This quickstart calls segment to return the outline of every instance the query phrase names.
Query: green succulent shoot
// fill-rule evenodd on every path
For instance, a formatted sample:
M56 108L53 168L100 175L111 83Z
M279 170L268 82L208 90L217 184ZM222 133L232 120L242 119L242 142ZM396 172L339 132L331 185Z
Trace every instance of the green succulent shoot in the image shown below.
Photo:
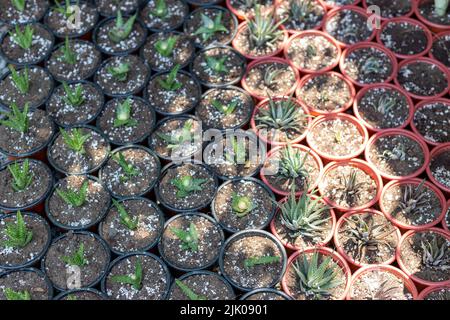
M183 85L182 83L176 80L177 75L180 68L180 64L176 64L172 69L165 77L165 79L159 78L158 79L158 83L164 90L169 91L175 91L181 88Z
M138 217L132 218L126 210L124 206L120 203L114 199L112 199L112 201L114 205L117 209L119 214L120 223L130 230L136 230L138 226L139 222L139 218Z
M24 50L27 50L31 48L33 38L34 30L31 26L31 25L27 24L22 32L19 25L15 25L15 32L9 32L9 34L14 42L18 45Z
M231 136L226 142L230 141L231 150L227 149L225 153L225 158L227 162L234 164L244 164L247 168L250 164L250 160L246 161L247 156L246 145L245 140L236 136Z
M194 124L193 120L189 118L184 124L180 132L172 132L172 134L167 134L157 131L156 135L163 140L168 143L167 148L170 149L177 149L184 145L185 143L189 143L193 141L195 137L193 133L191 132Z
M383 63L379 58L375 57L368 57L362 64L361 68L360 68L362 73L366 75L371 74L378 74L382 72L384 67Z
M73 128L69 134L66 130L60 128L60 131L64 142L70 149L79 154L85 154L85 150L84 145L86 142L91 136L91 134L87 134L83 135L82 130L79 128Z
M434 0L435 12L439 17L442 17L446 15L447 13L448 8L449 4L449 0Z
M165 57L169 57L173 55L173 53L174 49L179 37L177 36L170 36L166 39L161 39L157 41L156 40L155 46L154 44L156 50L161 56Z
M435 233L432 237L431 241L421 241L422 255L422 264L429 268L436 269L444 271L450 269L449 265L450 261L449 254L448 255L449 248L447 240L445 240L439 244L438 237Z
M89 181L85 180L82 184L79 190L73 190L69 189L66 191L64 191L58 188L56 188L56 192L64 201L66 203L74 207L79 207L83 206L86 201L87 193L88 193Z
M218 100L212 100L211 103L211 105L217 109L218 111L226 116L233 114L235 110L239 103L237 100L234 100L230 102L230 103L226 105L221 102Z
M250 197L246 196L239 196L237 192L233 192L231 206L233 211L236 215L238 217L243 217L245 216L252 211L255 207Z
M33 231L27 228L21 213L20 211L17 211L16 216L16 223L6 223L6 233L7 239L4 243L5 247L19 248L23 248L27 246L31 241L33 237Z
M340 198L350 204L354 204L360 197L363 183L358 182L358 177L356 169L352 169L348 175L341 175L339 178L340 184L337 190L341 192Z
M72 65L76 63L77 61L77 56L75 51L71 49L70 42L68 36L66 36L65 41L63 46L61 46L61 50L63 54L62 57L63 61L67 63Z
M114 123L114 127L119 127L123 126L130 127L136 126L139 122L131 117L132 105L132 100L128 97L124 102L120 103L117 104L115 115Z
M118 152L113 154L112 155L113 160L117 162L123 171L124 174L120 176L120 182L124 182L138 175L139 175L139 171L137 167L130 163L125 159L125 157L122 152Z
M61 260L68 265L73 266L82 267L88 264L88 262L86 258L85 257L84 244L82 243L81 242L78 248L73 254L69 256L65 256L61 257Z
M227 28L222 24L222 19L223 13L221 10L214 19L214 20L202 13L201 15L201 19L202 23L201 27L197 29L194 33L194 35L200 35L203 41L208 41L215 33L220 32L228 32Z
M27 102L21 112L16 103L12 103L10 107L11 107L11 112L4 112L0 111L0 114L4 115L7 119L0 119L0 124L7 127L12 129L18 132L24 133L28 131L29 123L28 113L29 109L29 105Z
M259 4L255 8L255 15L251 20L247 19L247 26L249 34L249 38L251 46L255 48L267 47L273 50L277 49L277 44L278 40L284 36L283 32L279 27L288 19L286 18L279 21L275 20L274 11L268 12L270 13L263 15L261 12L261 8Z
M13 179L12 187L14 191L19 192L24 190L29 187L33 180L33 175L30 169L29 161L30 160L26 159L22 162L21 166L18 161L17 161L7 166L8 169Z
M29 292L27 290L21 291L14 291L13 289L9 288L5 288L4 290L4 294L7 300L10 301L18 301L23 300L21 301L31 300L31 296Z
M428 205L429 201L426 190L424 186L425 182L424 178L419 185L415 186L411 184L404 186L402 192L402 196L398 203L398 207L404 215L409 216L415 216L421 213L426 206Z
M389 114L396 106L397 104L397 99L394 97L387 94L383 94L378 100L377 104L375 106L377 111L385 115Z
M135 265L135 270L133 274L129 275L115 275L110 278L113 282L131 285L134 289L138 291L142 289L143 271L141 262L138 258Z
M115 66L111 66L107 68L107 72L116 80L122 82L126 81L128 74L130 70L130 65L127 63L120 63L119 65Z
M159 18L162 19L166 18L168 14L168 8L165 0L156 0L154 9L150 10L149 17L154 16Z
M199 237L197 229L194 223L190 222L189 229L186 231L182 229L171 227L169 228L172 234L174 234L178 239L182 241L182 247L180 247L184 250L189 250L194 252L198 252Z
M306 21L309 18L315 7L315 3L314 3L310 0L291 0L290 3L290 7L289 14L291 18L296 20L300 22Z
M211 56L206 56L206 62L208 69L209 69L216 73L226 73L228 72L228 68L225 65L226 60L227 62L228 56L224 56L220 58L218 58Z
M246 269L252 268L258 265L266 265L270 264L277 263L280 261L280 257L278 256L263 256L259 257L254 257L248 258L244 260L244 265Z
M56 0L55 1L55 6L54 10L62 15L67 19L70 18L75 11L75 6L72 5L70 0L66 0L64 1L64 5L61 5L60 1ZM77 0L77 4L78 2L78 0Z
M11 0L11 2L16 9L18 11L23 12L25 9L26 4L26 0Z
M19 92L23 94L27 94L29 90L30 79L29 78L29 69L26 67L21 70L18 73L16 70L11 64L9 68L11 75L12 80L15 86L19 91Z
M184 198L193 192L198 191L202 191L202 185L207 182L207 179L198 179L194 178L191 176L183 176L180 178L172 179L171 184L175 186L177 190L176 194L177 198Z
M110 40L116 43L118 43L128 38L128 37L132 31L133 27L134 24L137 17L137 13L132 16L125 22L122 15L121 11L119 10L117 14L115 26L109 31L108 35Z
M207 300L207 297L197 294L190 288L184 283L180 280L179 279L175 279L175 284L179 287L183 294L189 298L191 300Z
M294 148L290 145L288 145L280 151L280 155L278 173L278 177L286 180L286 187L292 186L297 179L302 179L303 183L307 183L309 179L309 172L306 166L306 161L309 155L309 152L302 152L299 148Z
M283 70L282 69L278 69L275 65L270 65L265 71L264 73L263 80L264 85L268 88L272 90L274 90L282 80L280 76L283 72Z
M82 105L84 103L85 99L84 92L82 84L78 83L73 90L70 87L66 82L62 82L65 95L63 98L64 102L69 105L74 107L78 107Z

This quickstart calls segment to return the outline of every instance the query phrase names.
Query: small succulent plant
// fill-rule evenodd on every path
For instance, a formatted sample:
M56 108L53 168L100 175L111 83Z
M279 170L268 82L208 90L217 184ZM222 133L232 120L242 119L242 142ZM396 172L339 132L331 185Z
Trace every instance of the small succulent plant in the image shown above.
M11 2L17 11L23 12L25 9L26 4L26 0L11 0Z
M69 133L65 130L61 128L60 127L60 131L64 142L70 149L79 154L85 154L85 150L84 145L86 142L91 136L91 134L89 134L83 135L81 129L77 128L72 129L70 133Z
M372 300L384 300L382 301L391 300L397 300L399 295L399 293L403 294L403 288L397 284L390 283L390 281L388 280L381 281L381 282L374 292L372 294Z
M124 174L120 176L121 183L122 182L124 182L138 175L139 175L139 170L134 165L130 163L126 160L124 155L120 152L116 152L118 153L112 154L112 156L113 160L117 162L122 169L124 173Z
M82 267L88 264L88 262L86 258L85 257L84 244L82 243L81 242L78 248L73 254L69 256L65 256L61 257L61 260L68 265L73 266Z
M56 193L68 204L74 207L79 207L83 206L86 201L87 194L88 190L89 182L88 180L85 180L82 184L79 190L73 190L69 189L66 191L64 191L58 188L56 189Z
M182 83L176 80L177 75L180 68L180 64L176 64L168 74L166 78L167 79L158 79L159 84L164 90L169 91L175 91L181 88L183 85Z
M23 248L27 246L31 241L33 237L33 233L32 230L28 229L26 226L20 211L17 211L16 216L16 223L6 223L6 231L5 233L8 239L4 243L5 247L19 248Z
M72 90L69 85L65 82L63 82L63 86L65 93L65 97L64 95L63 99L65 103L74 107L78 107L82 105L83 104L85 100L83 87L80 83L76 85L74 89Z
M237 100L234 100L230 102L230 103L226 105L217 100L212 100L211 103L218 111L227 116L227 115L231 115L235 110L239 103Z
M170 227L170 231L179 239L183 242L181 248L184 250L189 250L194 252L198 252L199 237L197 229L194 223L191 222L187 231L178 228Z
M0 124L4 126L8 127L18 132L23 133L27 132L29 127L29 119L28 117L29 105L30 104L26 103L22 111L20 111L16 103L12 103L10 107L11 107L11 112L4 112L0 111L0 114L5 116L7 119L0 119Z
M21 291L14 291L13 289L9 288L5 288L4 290L4 294L7 300L12 301L27 300L31 300L31 296L29 292L27 290Z
M34 29L31 27L32 26L28 24L24 27L24 31L21 31L19 24L15 26L15 32L9 32L10 35L13 41L18 45L24 50L27 50L31 48L33 40Z
M263 256L259 257L254 257L248 258L244 260L244 264L245 268L249 268L247 269L254 267L258 265L266 265L270 264L277 263L280 261L280 257L278 256Z
M435 11L438 16L441 17L445 16L447 13L448 8L449 4L449 0L434 0Z
M207 300L207 297L200 295L197 294L190 288L180 280L179 279L175 279L175 284L178 286L185 296L186 296L191 300Z
M156 0L154 9L150 10L149 16L151 17L153 16L163 19L166 17L167 17L169 11L165 0Z
M360 198L361 194L361 187L364 183L358 182L358 174L356 170L352 168L349 174L347 175L344 174L339 177L340 184L336 189L341 192L340 197L341 200L345 200L348 204L353 204Z
M183 127L180 132L172 132L172 134L167 134L160 132L156 132L156 135L163 140L168 143L167 149L178 149L188 142L192 142L195 138L195 135L191 132L193 127L194 122L190 119L184 123Z
M177 36L170 36L166 39L161 39L157 41L156 42L154 46L157 51L160 55L164 57L168 57L172 56L174 49L179 37Z
M172 179L171 182L177 189L177 193L176 194L177 198L183 198L190 194L191 193L197 191L202 191L202 185L208 180L204 179L198 179L194 178L191 176L185 175L187 176L183 176L180 178Z
M306 167L306 161L309 155L309 152L302 153L300 149L294 148L289 144L280 151L280 155L278 173L278 177L285 179L288 186L291 186L295 183L296 179L301 178L307 184L310 175L308 170Z
M60 4L60 1L56 0L55 1L55 6L54 10L62 15L67 19L70 17L71 17L75 10L74 6L72 6L71 2L72 1L68 0L63 1L65 2L64 6Z
M366 75L371 74L377 74L382 73L384 67L382 61L381 61L375 57L369 57L369 58L365 60L360 68L362 73Z
M62 57L64 62L65 62L72 65L76 63L77 59L77 56L75 51L71 49L69 40L68 36L66 36L64 44L61 48L63 55Z
M128 74L130 70L130 65L127 63L120 63L119 65L115 66L111 66L107 68L107 72L112 75L113 78L118 81L122 82L126 81Z
M307 20L312 12L313 12L314 6L314 5L313 1L309 0L291 0L290 3L290 7L289 14L292 19L302 22Z
M252 211L255 207L250 197L246 196L239 196L235 191L232 195L232 199L231 206L233 211L236 215L238 217L243 217L245 216Z
M444 239L443 243L439 244L438 237L434 234L431 241L422 241L420 245L422 249L422 264L429 268L441 270L443 271L450 270L450 257L448 241Z
M425 179L420 184L416 186L409 184L403 187L402 196L398 204L398 208L399 208L401 212L407 216L415 216L421 213L423 209L427 206L428 202L428 197L426 192L426 188L424 187Z
M122 15L121 11L119 10L117 14L115 26L110 30L109 31L108 35L110 40L116 43L118 43L128 38L128 37L132 31L133 27L134 24L137 17L137 13L132 16L125 22Z
M286 20L286 18L279 21L277 21L274 15L274 10L265 15L262 14L260 5L255 6L255 15L251 20L247 19L247 25L249 33L249 39L250 43L253 48L269 47L273 50L277 48L277 41L283 37L283 31L279 28Z
M392 148L392 150L387 149L382 151L381 157L387 160L400 161L405 161L407 157L407 147L403 144L399 144Z
M132 105L132 100L128 97L124 102L120 103L118 103L115 112L114 127L120 127L124 126L128 127L132 127L137 125L138 121L134 119L131 117Z
M228 71L227 67L225 65L226 60L227 62L228 56L224 56L220 58L218 58L211 56L207 56L206 59L207 67L211 70L216 73L227 73Z
M398 103L396 98L387 94L383 94L378 100L377 104L375 106L377 111L383 114L384 115L388 114L394 109L397 104Z
M210 39L215 33L220 32L228 32L227 28L223 25L222 20L223 13L221 10L214 19L214 20L202 13L201 15L201 19L202 23L201 27L197 29L194 33L194 35L200 35L203 41L206 41Z
M11 77L16 88L23 94L27 94L29 90L30 80L29 75L29 71L28 67L25 67L21 73L20 71L20 75L13 66L9 66L9 69L11 73Z
M114 205L117 209L119 214L120 222L123 225L130 230L136 230L138 226L139 222L139 218L138 217L132 218L131 217L128 213L123 205L113 198L112 201Z
M142 285L143 275L142 265L139 259L137 259L134 273L130 275L115 275L111 277L111 281L118 283L127 284L131 285L134 289L138 291L142 289Z
M32 182L34 177L31 171L30 172L29 160L25 159L20 166L17 161L7 166L8 169L13 179L12 187L14 191L19 192L25 190Z
M274 65L271 65L265 70L263 78L263 82L266 87L272 90L275 89L278 84L282 81L279 77L283 72L283 70L279 69Z

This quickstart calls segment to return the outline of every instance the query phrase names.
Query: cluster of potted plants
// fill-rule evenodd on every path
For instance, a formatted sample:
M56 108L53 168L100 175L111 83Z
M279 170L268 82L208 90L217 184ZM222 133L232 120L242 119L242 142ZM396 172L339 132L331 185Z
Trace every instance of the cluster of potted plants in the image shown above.
M87 300L110 299L137 300L433 300L450 299L450 32L450 6L448 1L320 0L233 0L221 1L147 0L143 1L81 0L50 1L10 0L0 2L0 21L9 27L0 38L0 55L8 64L8 72L0 77L0 152L8 158L0 167L0 300ZM375 4L381 8L380 27L370 26L367 8Z

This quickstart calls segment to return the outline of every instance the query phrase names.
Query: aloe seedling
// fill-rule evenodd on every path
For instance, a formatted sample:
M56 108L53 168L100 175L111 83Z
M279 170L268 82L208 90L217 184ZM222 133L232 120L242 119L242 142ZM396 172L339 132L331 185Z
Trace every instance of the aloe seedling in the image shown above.
M391 150L387 150L389 149L384 150L381 156L386 159L388 160L401 161L405 161L407 156L407 150L405 145L403 144L399 144L401 145L397 145Z
M13 182L12 186L13 190L17 192L25 190L31 183L33 179L33 175L30 170L29 164L29 160L25 159L22 164L22 166L21 167L17 161L16 161L12 164L8 165L8 167L7 167L11 174L13 178Z
M251 268L257 265L266 265L276 263L280 261L280 257L276 256L263 256L261 257L256 257L248 258L244 260L244 264L245 268Z
M308 19L313 11L314 7L314 3L310 0L291 0L290 3L290 7L289 14L292 19L302 22Z
M240 139L236 136L232 136L226 141L230 141L231 145L231 150L228 149L226 153L225 154L225 159L229 162L233 164L244 164L248 165L249 161L246 162L246 158L247 154L246 150L245 141L244 139Z
M231 102L227 105L222 104L221 102L217 100L212 100L214 101L211 101L212 106L214 106L218 111L227 116L233 113L238 105L238 101L236 100L235 100Z
M198 232L194 223L191 222L188 231L185 231L181 229L171 227L170 230L176 237L182 241L182 246L180 247L184 250L190 250L195 252L198 251L198 243L199 241L198 236Z
M387 114L396 106L397 102L397 101L394 97L390 96L387 94L383 94L378 100L378 102L376 106L377 111L383 114L383 115Z
M396 300L398 295L398 294L403 292L403 288L401 286L394 284L389 285L389 280L384 280L379 286L376 291L372 294L372 299L375 300L384 300L382 301L391 300Z
M63 60L67 63L72 65L76 63L77 59L76 53L71 49L69 40L68 36L66 36L64 44L65 45L61 47L61 49L63 53Z
M343 140L343 131L339 129L334 132L334 142L338 144L342 144Z
M319 265L319 252L314 252L308 260L307 254L303 254L303 258L301 262L298 260L293 264L293 268L296 275L301 293L312 299L317 300L327 298L331 295L330 291L344 283L344 281L338 277L340 271L337 265L332 261L332 257L328 256L322 260Z
M72 190L63 191L57 187L56 192L66 203L75 207L80 207L85 203L89 184L88 180L85 180L79 190L76 191Z
M316 56L317 54L317 50L315 46L311 44L308 44L306 50L306 54L307 58L311 59L312 58Z
M4 243L5 247L19 248L23 248L27 246L31 241L33 236L33 232L27 228L23 219L21 212L17 210L16 217L16 223L7 223L6 227L6 231L5 233L8 239Z
M123 126L132 127L137 125L138 121L134 119L131 118L131 102L132 102L130 98L128 98L122 103L118 103L117 107L116 108L114 123L114 127L119 127Z
M265 86L271 89L273 89L280 83L281 79L277 79L283 72L283 70L275 68L277 67L273 65L271 65L271 66L267 68L264 74L263 81Z
M128 73L130 70L130 65L127 63L121 63L117 66L112 66L108 67L107 71L113 76L113 78L117 80L118 81L124 82L127 79Z
M281 150L280 154L279 167L278 172L279 176L287 180L287 185L293 185L297 178L302 178L305 182L309 177L309 172L306 167L306 161L310 152L306 152L302 156L301 150L296 148L292 148L291 144L287 146Z
M33 37L34 31L31 25L27 24L25 27L23 33L20 29L19 25L15 25L15 32L9 32L10 35L13 41L21 47L22 49L27 50L31 48Z
M23 12L25 8L26 2L26 0L11 0L11 2L16 9L18 11Z
M31 300L31 296L29 292L27 290L21 291L15 291L10 288L5 288L4 290L4 294L7 300L12 301L27 300Z
M352 169L348 175L343 175L339 177L340 185L337 189L342 192L341 199L345 199L348 203L353 204L355 200L359 199L361 192L361 187L364 183L358 183L357 177L358 177L356 169Z
M118 43L126 39L130 34L132 32L133 26L137 17L137 13L132 16L125 22L122 16L122 14L120 10L119 10L117 14L115 26L109 31L108 35L110 40L116 43Z
M203 41L206 41L212 37L215 33L220 32L228 32L227 28L222 24L222 17L223 13L221 10L213 20L209 17L203 13L201 14L202 26L195 31L193 35L201 35Z
M447 240L444 240L442 244L438 243L437 235L433 235L432 240L430 241L421 241L422 255L422 264L429 268L438 269L443 271L450 270L450 260L449 256L450 256L448 252L449 248Z
M188 142L190 142L194 139L193 135L191 131L193 127L193 121L190 119L184 123L183 127L179 133L173 132L171 133L173 134L167 134L160 132L156 132L157 136L167 142L168 144L167 148L170 149L177 149L181 147L183 145Z
M135 271L134 274L130 275L116 275L111 277L112 282L127 284L131 285L134 289L138 291L142 289L143 272L141 263L139 259L137 259L135 267Z
M177 75L180 68L180 64L176 64L168 74L165 80L161 79L157 79L159 84L164 90L169 91L175 91L181 88L183 85L182 83L176 80Z
M370 57L364 61L362 66L361 69L362 73L367 74L378 74L382 72L383 68L383 63L378 59L374 57Z
M83 87L80 83L76 85L74 89L72 90L66 82L63 82L63 87L66 95L63 98L63 99L65 103L74 107L78 107L83 104L85 100Z
M15 102L10 105L12 112L4 112L0 111L0 114L6 115L6 119L0 119L0 124L10 128L18 132L24 133L28 131L28 126L29 122L28 115L29 105L27 102L21 112Z
M286 20L286 18L279 21L276 20L274 16L274 10L265 15L262 15L260 5L256 5L255 10L255 16L250 20L247 19L247 26L249 34L249 38L250 44L254 47L258 48L263 47L268 47L272 49L276 49L276 43L283 35L283 31L279 28Z
M197 294L190 288L180 280L179 279L175 279L175 282L176 284L180 289L183 293L185 295L191 300L207 300L207 297L200 295Z
M152 15L157 17L161 19L165 18L168 14L168 10L167 5L165 0L156 0L155 7L155 9L151 10L149 15L152 16Z
M124 176L121 176L120 180L123 182L136 176L139 174L139 170L133 165L131 163L127 162L122 152L118 152L114 154L113 153L112 158L117 162L124 172Z
M80 267L84 266L89 263L85 257L84 250L84 245L85 244L81 243L76 251L70 256L65 256L61 257L61 260L65 263L71 266L76 266Z
M445 16L447 14L447 10L449 5L449 0L434 0L435 11L438 16L441 17Z
M227 73L228 71L227 66L226 68L225 63L228 58L227 56L224 56L220 58L216 58L211 56L206 56L206 59L207 67L211 70L216 73Z
M70 134L65 130L61 128L60 127L60 131L64 142L69 148L77 153L81 154L85 154L85 150L84 145L87 140L91 137L91 134L89 134L83 135L81 129L77 128L72 129Z
M236 215L238 217L243 217L245 216L252 211L255 207L250 197L246 196L240 196L235 192L233 192L232 197L232 201L231 206L233 211Z
M402 193L402 196L398 204L398 206L402 213L408 216L412 215L414 216L421 213L423 209L427 207L428 201L428 197L426 191L424 187L425 180L423 180L418 186L414 186L410 184L405 187Z
M75 9L72 5L70 1L71 0L65 0L65 2L64 6L60 4L61 3L57 0L55 0L56 9L55 7L54 10L64 16L66 19L70 18L75 11Z
M173 179L171 181L172 185L173 185L177 188L177 192L176 194L177 198L183 198L195 191L202 191L202 185L207 182L207 179L198 179L194 178L191 176L182 176L181 178Z
M114 205L117 209L119 214L120 222L123 225L130 230L136 230L138 226L139 222L139 218L137 217L136 216L133 220L131 217L128 213L123 205L114 199L112 199L112 201Z
M23 94L27 94L29 90L29 77L28 70L29 70L26 66L23 70L23 73L19 74L16 70L11 64L9 67L11 73L11 77L16 88Z
M164 40L162 39L158 40L155 44L155 48L159 54L163 56L164 57L168 57L172 56L175 46L178 40L178 36L169 36L168 38Z

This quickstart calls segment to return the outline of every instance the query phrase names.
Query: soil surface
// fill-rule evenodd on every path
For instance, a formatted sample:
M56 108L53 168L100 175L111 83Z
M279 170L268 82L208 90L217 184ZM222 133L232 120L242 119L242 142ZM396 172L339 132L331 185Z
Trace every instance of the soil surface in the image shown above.
M165 1L167 6L168 11L166 17L159 17L151 14L151 12L155 10L157 1L155 0L151 0L140 10L140 14L139 16L142 22L150 29L161 31L166 31L174 29L181 25L184 21L185 17L188 15L189 11L188 5L184 1L178 0L169 0Z
M116 16L118 9L124 14L129 14L133 12L138 9L139 5L139 0L119 0L115 1L105 0L95 0L95 5L98 11L101 15L109 17L110 16Z
M347 45L352 45L356 43L368 40L372 34L372 30L369 29L367 25L367 17L360 13L356 11L346 9L340 11L335 15L327 20L325 27L325 31L335 38L337 40Z
M104 296L103 296L99 293L91 291L80 289L82 290L78 290L72 291L60 299L58 300L69 300L73 301L74 300L78 300L82 301L85 300L92 301L101 300L105 300Z
M37 272L33 271L22 271L13 271L3 275L0 278L0 300L7 300L4 291L8 288L13 290L17 292L20 291L20 292L27 291L30 295L32 300L50 300L49 293L51 289L45 279L44 276Z
M431 160L430 165L431 172L434 178L440 183L446 187L450 189L450 150L446 149L433 157Z
M437 15L435 10L434 1L420 1L419 10L420 14L424 17L430 22L446 26L450 26L450 12L448 9L446 15L442 16Z
M386 18L392 18L404 16L409 13L412 9L412 0L366 0L367 6L377 5L381 9L380 13L381 17Z
M230 289L230 287L226 280L221 277L217 274L193 274L179 281L181 281L187 286L196 294L207 298L207 300L231 300L235 298L235 294ZM183 292L177 284L173 283L171 289L169 296L169 300L190 300Z
M321 24L324 18L326 11L322 5L317 1L309 1L306 11L301 13L305 16L297 17L293 17L291 9L291 1L285 0L277 5L276 12L276 16L279 21L283 19L288 19L283 24L284 27L289 30L300 31L305 30L314 29L318 28Z
M79 8L80 16L79 21L74 29L70 28L68 22L71 22L65 16L64 14L54 9L49 11L45 18L45 23L57 36L62 37L68 36L72 37L84 34L91 30L96 24L98 20L97 8L89 4L85 1L81 2L71 1L71 4L75 5L76 4ZM65 7L65 1L61 1L61 5Z
M433 45L430 51L434 58L445 65L449 68L450 68L450 35L444 35L434 40Z
M448 288L443 287L445 288L440 288L429 293L424 299L425 300L446 300L446 301L450 300L450 288L446 287Z
M49 7L49 0L28 0L25 7L23 11L18 11L9 1L0 2L0 21L10 23L8 24L14 25L18 23L26 23L40 20L44 15Z
M422 27L418 25L407 22L392 22L387 24L381 33L380 39L384 46L385 46L396 54L407 55L414 55L419 54L426 50L428 43L428 39L426 34Z
M419 132L426 140L435 143L445 143L450 142L450 103L438 102L428 102L422 107L416 110L412 121Z

